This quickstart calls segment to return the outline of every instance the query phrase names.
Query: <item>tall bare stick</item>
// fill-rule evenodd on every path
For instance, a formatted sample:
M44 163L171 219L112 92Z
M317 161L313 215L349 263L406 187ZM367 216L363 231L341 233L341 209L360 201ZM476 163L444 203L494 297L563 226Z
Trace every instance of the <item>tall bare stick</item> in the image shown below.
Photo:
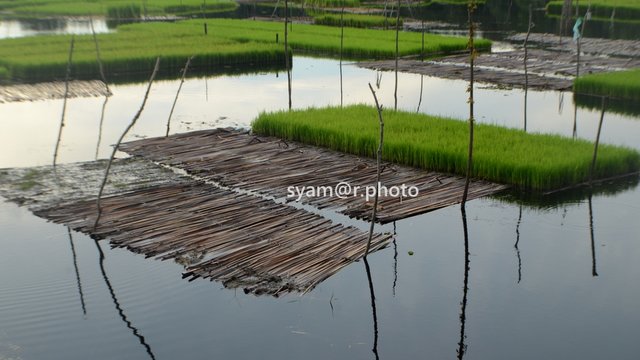
M589 184L591 184L593 179L593 174L594 174L597 157L597 153L598 149L602 126L604 118L605 111L606 105L606 98L602 97L601 109L601 113L594 147L594 151L592 161L590 168L589 179Z
M169 135L170 129L170 123L180 92L182 87L185 80L186 74L189 67L190 63L194 56L193 55L188 58L186 63L183 69L180 83L175 97L170 112L167 122L165 138Z
M61 120L53 157L53 167L55 168L56 165L58 152L63 130L66 111L67 103L69 88L69 82L71 71L72 60L74 48L75 40L75 36L72 35L70 45L67 66L65 78L65 88L61 118Z
M97 161L99 154L99 150L101 142L102 134L102 130L104 121L106 106L108 102L109 97L111 93L106 77L101 57L100 49L92 18L90 18L90 24L95 47L96 51L96 57L99 69L99 73L102 81L103 81L106 91L105 99L102 106L101 115L99 125L99 130L97 143L96 145L95 158Z
M397 3L398 8L396 14L396 24L395 48L395 77L394 100L394 110L397 110L397 105L398 99L397 101L398 79L398 69L399 47L399 31L400 9L400 0L398 0Z
M377 209L380 185L381 167L381 162L383 145L384 133L384 123L382 113L382 108L379 104L376 94L373 88L370 83L368 84L374 98L376 107L378 113L380 128L380 137L377 152L377 163L376 188L369 232L367 244L366 249L364 255L365 259L369 252L372 239L373 235L374 226L377 213Z
M345 5L344 0L342 0L341 3L342 6L340 20L341 31L340 44L340 61L339 65L340 71L340 102L341 108L343 105L343 71L342 67L343 63L343 53L344 31L344 17Z
M114 146L106 168L105 173L98 194L96 202L97 214L95 222L94 221L93 231L97 230L102 211L100 202L103 191L106 184L112 163L116 153L123 139L135 124L139 118L144 108L150 92L151 86L159 69L160 59L159 56L156 60L155 65L148 84L141 106L130 123L120 137Z
M474 43L475 27L473 20L473 13L476 7L475 0L470 0L468 6L469 39L468 48L469 46L470 72L470 81L468 89L469 95L468 104L469 102L469 136L468 157L466 173L466 180L462 199L461 203L464 208L467 199L470 180L472 170L473 152L474 128L474 62L476 55L475 47Z
M533 5L529 4L529 15L528 28L526 36L524 42L524 69L525 73L524 104L524 131L527 132L527 107L528 103L527 99L528 95L528 63L527 65L528 57L528 50L527 45L530 35L531 30L533 26L532 17L532 6Z
M107 94L110 94L110 91L107 80L105 75L103 63L102 63L100 50L99 43L97 39L97 36L94 27L92 18L90 18L90 24L93 38L96 51L96 56L99 68L99 73L104 84L106 89Z
M288 86L288 107L290 111L292 107L291 92L291 75L289 59L288 38L288 29L287 24L289 20L288 1L289 0L285 0L285 12L284 33L284 37L285 59L285 65L287 70Z

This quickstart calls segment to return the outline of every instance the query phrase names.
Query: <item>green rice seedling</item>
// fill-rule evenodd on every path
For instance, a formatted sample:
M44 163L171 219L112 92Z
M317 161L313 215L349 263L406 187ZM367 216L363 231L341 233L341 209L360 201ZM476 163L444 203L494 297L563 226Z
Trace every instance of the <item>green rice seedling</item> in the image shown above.
M344 26L348 27L365 28L372 28L376 27L380 28L385 26L394 27L396 20L395 18L385 18L384 16L376 15L350 14L344 14ZM339 14L325 14L323 15L318 15L314 17L314 23L318 25L335 26L341 26L341 18ZM402 19L399 24L402 25Z
M574 82L574 93L605 96L609 97L626 99L636 101L640 101L640 68L626 71L592 74L579 77Z
M476 123L475 133L473 177L513 185L520 189L533 190L545 190L561 188L582 183L588 180L594 144L586 141L545 134L532 134L519 130ZM275 136L366 157L375 157L378 133L375 108L364 105L355 105L343 108L335 107L265 113L260 114L251 126L256 134ZM383 156L386 161L430 170L465 175L467 162L468 126L463 121L413 113L385 110L385 139ZM599 149L598 160L594 172L594 180L640 171L640 153L624 147L602 145Z

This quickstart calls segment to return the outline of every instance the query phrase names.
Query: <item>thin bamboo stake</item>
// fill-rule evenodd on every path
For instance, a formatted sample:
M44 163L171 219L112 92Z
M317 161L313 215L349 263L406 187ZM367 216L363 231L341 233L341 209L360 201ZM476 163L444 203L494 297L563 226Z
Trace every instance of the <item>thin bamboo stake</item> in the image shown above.
M180 83L173 102L167 122L165 138L169 135L170 129L170 123L180 92L182 87L185 80L186 74L188 70L190 64L194 56L193 55L188 58L186 63L183 69Z
M96 51L96 58L99 68L99 73L102 80L105 86L106 92L105 99L102 106L99 127L98 139L96 145L95 158L97 161L99 154L99 150L101 142L103 125L105 116L106 107L111 92L105 75L104 68L101 58L99 43L97 37L93 23L93 17L90 18L90 23L92 34L93 39Z
M101 58L101 56L99 44L96 33L94 27L92 18L90 18L90 24L93 38L96 51L96 56L99 68L99 72L101 79L104 83L106 89L106 93L109 94L110 93L110 89L107 82L104 70L104 67Z
M398 82L398 69L399 47L399 31L400 9L400 0L398 0L397 3L398 8L396 14L396 22L395 26L396 30L395 39L395 75L394 98L394 110L397 110L397 106L398 98L397 100Z
M340 47L340 61L339 65L340 75L340 102L341 108L343 105L343 53L344 31L344 15L345 5L344 0L342 0L341 3L342 7L341 9L340 24L341 28Z
M288 13L288 0L285 0L285 11L284 32L284 36L285 58L285 66L287 70L288 86L288 108L290 111L292 107L291 92L291 75L289 59L288 38L288 29L287 24L289 20Z
M70 45L66 72L65 79L65 88L61 118L57 139L54 151L53 162L53 166L55 169L58 153L59 147L62 135L62 131L64 127L64 123L66 111L68 95L69 91L69 80L71 72L72 59L73 55L75 41L75 37L76 36L72 35Z
M364 255L365 259L370 249L374 228L376 217L380 185L381 167L381 162L383 145L384 133L384 123L382 113L382 109L379 103L375 92L373 88L370 83L368 84L374 98L375 103L378 114L380 127L380 138L377 151L377 160L376 183L375 182L376 189L375 193L370 226L367 244Z
M533 5L529 4L529 15L528 28L526 36L524 42L524 69L525 73L524 102L524 131L527 132L527 121L528 89L528 82L529 78L528 73L528 63L527 65L528 57L528 49L527 45L533 24L532 19L532 6Z
M474 41L475 27L473 21L473 13L476 7L475 0L470 0L468 6L469 38L470 64L470 83L468 88L469 96L468 102L469 104L469 138L468 157L465 184L461 205L463 208L467 200L472 168L473 155L474 115L474 62L476 54L475 49Z
M96 219L93 225L93 231L96 231L102 212L100 204L102 194L104 190L112 163L116 153L122 141L126 135L135 124L143 111L150 92L151 86L156 75L159 69L160 59L158 56L146 90L143 101L140 108L132 120L120 137L114 146L106 168L104 177L99 190L96 202L97 214Z
M606 98L602 96L601 113L594 147L594 151L591 166L590 165L589 183L591 186L593 179L593 174L594 174L597 157L597 153L598 149L602 126L605 112L606 104Z
M108 93L105 97L102 107L101 111L101 115L99 125L99 129L98 136L95 153L95 159L97 160L99 156L99 151L101 143L103 127L103 124L105 116L106 107L109 99Z

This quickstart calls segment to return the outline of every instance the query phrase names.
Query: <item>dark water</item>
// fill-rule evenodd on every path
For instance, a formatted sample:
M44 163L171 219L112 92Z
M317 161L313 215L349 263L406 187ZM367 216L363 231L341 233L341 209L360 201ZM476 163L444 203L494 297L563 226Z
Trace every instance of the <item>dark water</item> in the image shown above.
M472 201L467 205L465 220L458 205L376 228L396 233L395 243L369 257L370 276L375 296L375 313L365 263L353 263L304 296L258 297L205 280L182 281L180 264L156 261L99 243L86 236L37 218L25 209L0 199L0 359L231 359L376 359L453 359L462 354L465 359L637 359L637 325L640 320L640 260L640 191L636 178L589 192L541 199L516 199L508 195ZM221 126L247 127L260 111L286 108L287 74L265 73L261 74L189 78L185 83L173 117L172 131L179 132ZM0 168L50 164L62 105L61 99L23 103L0 104ZM436 114L463 119L467 116L466 82L400 74L399 108ZM340 104L338 61L294 57L293 106L297 108ZM92 161L98 140L101 98L70 99L59 162ZM529 92L528 130L572 136L574 127L572 93L534 92ZM500 90L480 85L476 90L477 121L522 128L523 91ZM103 159L142 101L144 85L113 85L98 154ZM165 79L154 84L147 107L128 139L161 135L179 82ZM640 149L640 119L632 115L606 114L601 142ZM345 103L373 103L366 83L375 84L377 73L345 65ZM579 108L576 136L594 140L599 111ZM383 73L379 94L386 107L393 105L393 74ZM327 213L328 218L366 228L366 224ZM464 219L467 225L468 254L465 247ZM420 102L420 83L425 84Z

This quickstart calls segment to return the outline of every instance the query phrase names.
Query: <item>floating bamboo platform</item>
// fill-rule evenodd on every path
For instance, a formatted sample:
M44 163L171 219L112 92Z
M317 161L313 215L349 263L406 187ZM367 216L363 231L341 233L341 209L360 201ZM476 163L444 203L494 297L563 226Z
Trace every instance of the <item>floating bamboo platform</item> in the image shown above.
M33 101L51 99L60 99L64 98L65 90L65 83L61 81L56 82L50 82L30 84L24 84L0 86L0 103L10 102ZM84 81L69 81L69 87L68 98L85 97L94 97L111 95L107 91L103 82L98 80Z
M528 70L528 85L529 89L548 90L571 90L576 72L576 55L569 52L561 52L538 49L529 49L527 62ZM479 82L524 89L525 83L524 62L524 53L521 49L517 50L485 54L479 54L474 63L474 79ZM469 54L446 56L442 59L425 61L403 59L399 61L398 67L399 71L443 78L469 80ZM582 74L624 70L640 66L640 58L630 59L585 54L580 57L580 73ZM358 62L358 66L376 70L391 71L395 70L395 61L384 61Z
M317 188L323 186L334 189L342 183L360 189L375 185L376 173L376 160L363 158L326 149L290 142L271 137L254 136L243 130L216 129L179 134L166 137L145 139L122 144L120 150L139 157L181 169L205 181L211 181L233 188L237 188L288 201L296 201L296 196L290 197L290 187ZM465 181L463 177L421 170L408 167L385 164L381 177L381 183L388 188L394 186L415 186L420 190L417 197L405 197L381 196L375 221L387 223L459 203L462 197ZM353 191L345 196L329 196L301 197L301 202L321 209L326 208L337 210L351 217L370 220L373 203L372 197L368 202L362 191L354 196ZM505 185L476 180L471 182L469 200L489 195L505 189Z
M631 40L592 38L581 38L581 52L588 54L636 58L640 57L640 41L636 40ZM533 44L539 44L550 50L570 52L576 52L576 44L571 37L564 36L560 38L557 34L541 33L532 33L529 37L529 42ZM512 42L522 44L526 36L526 33L519 33L506 38Z
M161 259L172 259L185 266L184 278L205 278L222 282L226 288L243 288L246 293L278 295L290 292L306 292L341 269L362 257L366 248L368 233L353 227L336 224L316 214L255 196L242 194L181 176L148 161L125 159L114 162L111 173L113 181L127 181L123 184L112 183L101 202L102 214L98 227L93 228L97 212L95 197L104 163L58 165L56 177L51 167L38 167L36 176L33 169L6 169L0 171L0 195L22 204L28 204L36 215L90 235L97 239L108 238L112 246L126 248L134 252ZM375 233L373 237L370 251L376 251L388 245L392 235ZM28 178L34 184L27 189L19 180ZM83 183L75 191L68 186L75 183Z

